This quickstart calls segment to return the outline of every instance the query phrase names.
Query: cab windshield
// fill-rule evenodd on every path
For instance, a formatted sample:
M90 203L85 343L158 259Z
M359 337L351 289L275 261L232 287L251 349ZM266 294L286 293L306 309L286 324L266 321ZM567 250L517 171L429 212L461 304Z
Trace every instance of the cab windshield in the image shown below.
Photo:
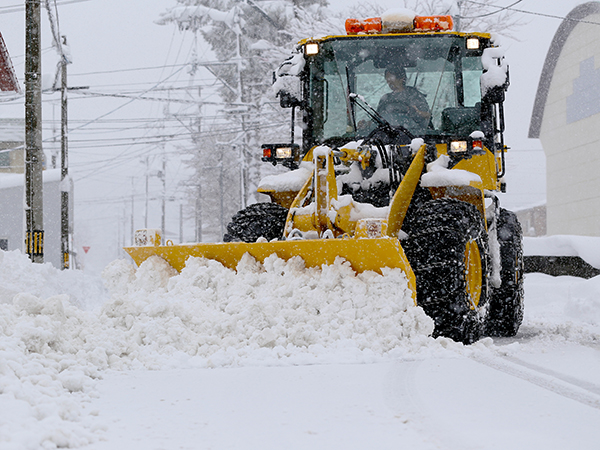
M412 35L404 37L390 37L338 38L323 42L319 53L310 66L310 105L313 113L315 138L320 142L337 137L353 138L363 136L375 127L375 123L365 111L348 98L350 93L356 94L393 125L402 125L414 135L446 135L469 134L479 128L481 99L480 78L482 72L481 51L465 51L465 38L455 35ZM404 94L392 93L395 89L390 81L392 70L397 78L405 77ZM398 99L403 103L386 116L385 104ZM416 118L398 118L404 115L417 114Z

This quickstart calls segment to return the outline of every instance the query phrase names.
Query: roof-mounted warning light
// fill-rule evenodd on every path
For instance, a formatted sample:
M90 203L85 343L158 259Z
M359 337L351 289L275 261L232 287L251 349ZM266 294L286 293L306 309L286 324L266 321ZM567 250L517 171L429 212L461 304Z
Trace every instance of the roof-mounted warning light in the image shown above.
M433 16L414 16L410 17L404 16L385 15L380 18L355 19L351 18L346 20L345 27L348 35L365 34L375 34L425 32L450 31L453 29L453 23L452 16L447 15Z
M382 23L381 18L377 17L378 18L354 19L350 18L346 20L345 25L347 34L351 35L363 33L368 34L379 34L382 30Z

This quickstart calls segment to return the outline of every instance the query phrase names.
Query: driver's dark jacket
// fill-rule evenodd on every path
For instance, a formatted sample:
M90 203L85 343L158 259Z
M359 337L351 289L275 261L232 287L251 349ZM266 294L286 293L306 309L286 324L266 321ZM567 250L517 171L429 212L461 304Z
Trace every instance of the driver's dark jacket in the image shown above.
M384 94L380 100L377 110L379 114L393 126L401 125L408 129L417 128L427 128L430 118L424 118L417 114L411 106L414 105L419 111L429 111L429 107L424 95L415 88L411 86L407 86L400 92L396 91Z

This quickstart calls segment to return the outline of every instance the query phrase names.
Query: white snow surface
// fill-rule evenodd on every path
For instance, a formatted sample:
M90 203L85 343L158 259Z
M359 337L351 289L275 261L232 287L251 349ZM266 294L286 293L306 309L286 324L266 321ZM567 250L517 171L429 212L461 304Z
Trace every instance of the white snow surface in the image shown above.
M308 364L323 362L372 362L392 352L419 346L432 331L433 323L414 303L403 272L398 269L384 270L385 277L369 271L355 276L348 263L341 260L322 269L306 269L299 257L286 262L273 256L260 265L250 257L244 258L235 272L214 261L191 259L180 275L160 258L152 257L137 269L130 263L117 259L103 273L110 297L100 291L90 292L87 278L80 272L59 272L50 265L33 265L20 252L0 252L2 300L0 307L0 430L0 448L33 448L76 447L98 440L97 432L103 428L86 407L94 394L94 383L105 370L161 369L182 364L208 368L238 366ZM99 307L92 310L83 307L95 295Z
M436 160L427 165L427 172L421 178L421 186L426 187L460 186L469 186L471 182L481 182L480 176L474 173L460 169L448 169L449 161L449 157L446 155L440 155Z
M298 169L292 170L282 173L263 177L259 183L258 189L260 190L280 192L293 191L300 191L313 172L314 166L312 162L302 161Z
M277 77L271 88L271 92L275 96L283 91L292 95L297 99L301 99L301 83L299 77L300 74L304 68L306 62L303 53L298 49L280 65L276 72Z
M482 95L486 94L488 90L494 87L501 86L506 82L508 67L505 62L504 56L505 50L503 47L492 47L484 49L482 56L482 63L484 71L480 78L481 90Z
M394 8L387 10L381 15L382 25L384 30L401 30L407 28L412 28L414 19L417 14L413 11L406 8Z
M429 337L433 324L411 300L402 271L386 269L383 276L369 272L357 276L343 260L321 269L306 269L298 258L285 262L272 256L262 265L247 257L240 263L237 274L212 261L193 258L179 275L156 256L137 268L125 259L112 262L103 273L104 282L79 271L58 271L48 264L32 264L21 252L0 252L0 450L71 448L95 449L203 448L432 449L597 449L600 434L600 276L589 280L527 273L525 280L525 320L516 338L486 338L471 346ZM477 416L477 424L464 426Z

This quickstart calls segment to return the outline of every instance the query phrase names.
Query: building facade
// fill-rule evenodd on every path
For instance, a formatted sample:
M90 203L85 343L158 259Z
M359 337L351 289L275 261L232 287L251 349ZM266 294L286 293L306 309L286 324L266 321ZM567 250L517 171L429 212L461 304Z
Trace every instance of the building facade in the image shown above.
M24 188L25 184L24 173L24 144L25 124L24 119L0 119L0 250L24 250L25 232ZM43 200L44 234L44 260L51 263L58 268L62 268L61 241L61 190L63 186L70 191L69 217L73 218L72 195L72 183L61 183L60 169L43 170Z
M546 155L547 173L547 233L551 235L562 234L600 236L600 142L600 50L600 2L588 2L573 9L556 32L547 55L539 83L530 126L529 137L540 139Z

